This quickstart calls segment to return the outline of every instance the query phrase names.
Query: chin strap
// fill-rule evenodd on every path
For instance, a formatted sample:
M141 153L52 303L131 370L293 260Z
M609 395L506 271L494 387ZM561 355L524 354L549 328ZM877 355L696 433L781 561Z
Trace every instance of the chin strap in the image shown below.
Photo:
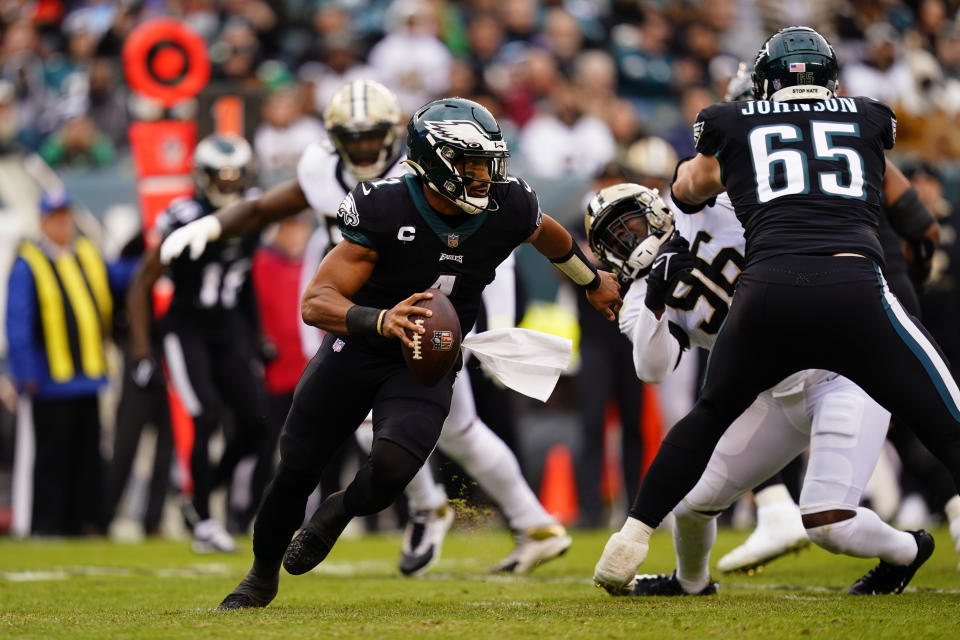
M651 235L644 239L631 253L622 266L622 275L625 279L633 280L641 276L652 264L660 248L673 234L675 228L669 227L661 236Z

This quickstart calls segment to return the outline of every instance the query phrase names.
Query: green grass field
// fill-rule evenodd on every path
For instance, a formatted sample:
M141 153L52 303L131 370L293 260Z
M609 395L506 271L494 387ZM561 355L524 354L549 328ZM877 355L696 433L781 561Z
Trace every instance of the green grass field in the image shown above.
M960 575L948 531L936 530L937 550L903 595L857 598L844 595L843 589L875 563L834 555L815 548L778 560L756 576L720 576L720 595L707 598L613 598L591 585L592 569L608 536L607 532L574 532L574 545L566 556L538 569L529 577L490 576L484 570L510 551L513 542L501 530L461 531L449 535L442 559L428 577L403 579L396 570L400 536L377 536L340 541L327 561L310 574L296 577L282 574L279 597L266 609L219 613L213 609L244 575L252 558L248 538L235 555L196 556L184 542L150 541L138 544L119 544L96 540L35 542L0 540L0 637L5 638L458 638L660 638L792 638L871 639L960 638ZM672 571L674 560L669 535L656 534L644 572ZM742 541L747 533L720 530L714 559Z

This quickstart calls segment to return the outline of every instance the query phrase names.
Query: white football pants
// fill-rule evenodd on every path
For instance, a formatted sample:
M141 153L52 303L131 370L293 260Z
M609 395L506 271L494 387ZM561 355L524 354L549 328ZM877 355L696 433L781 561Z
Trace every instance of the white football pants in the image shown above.
M677 519L673 540L677 551L679 577L693 583L708 576L709 546L715 536L716 520L714 516L728 507L742 495L775 473L809 446L810 454L800 499L801 513L809 514L830 510L844 510L858 512L850 524L862 518L858 510L860 498L882 449L891 415L848 379L833 373L816 371L807 380L804 388L781 395L766 391L728 428L718 443L702 477L674 512ZM833 542L828 532L809 530L812 540L829 550L865 557L872 549L870 541L845 538L842 542ZM895 536L901 533L887 526L879 535ZM704 546L696 541L707 542L703 555L692 550ZM872 518L869 529L877 531ZM898 541L910 544L905 538L897 537Z

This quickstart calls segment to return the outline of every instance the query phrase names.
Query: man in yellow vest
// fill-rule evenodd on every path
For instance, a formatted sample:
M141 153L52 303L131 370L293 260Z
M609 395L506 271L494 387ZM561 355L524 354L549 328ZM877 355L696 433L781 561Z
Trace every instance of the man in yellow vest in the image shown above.
M21 535L76 535L102 532L99 504L102 462L99 451L100 431L98 392L108 381L104 342L109 333L113 308L112 288L118 290L128 281L135 263L126 261L108 267L92 242L78 233L68 197L62 191L43 195L40 204L40 238L22 242L9 279L6 323L11 370L22 398L18 419L13 492L14 532Z

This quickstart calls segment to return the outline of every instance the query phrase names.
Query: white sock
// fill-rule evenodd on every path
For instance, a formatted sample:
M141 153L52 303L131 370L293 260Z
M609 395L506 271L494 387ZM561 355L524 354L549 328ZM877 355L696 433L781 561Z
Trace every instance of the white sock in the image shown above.
M404 491L407 497L410 512L438 509L447 503L447 496L443 487L435 481L429 461L421 467L421 468L407 486Z
M794 504L793 499L785 485L781 484L777 484L766 487L753 495L758 509L759 510L764 507L782 504Z
M484 423L476 417L468 427L442 436L438 444L442 452L458 463L499 506L507 519L511 529L521 531L536 527L556 524L556 520L544 509L524 478L516 457L506 444Z
M684 590L689 593L697 593L703 590L709 582L709 561L711 549L716 537L716 517L692 510L685 502L681 502L673 511L675 518L675 525L673 533L674 545L677 558L677 577Z
M639 520L632 517L628 517L621 529L619 533L631 541L643 544L648 544L649 540L654 528Z
M955 495L948 501L944 507L944 511L947 518L950 533L955 545L955 549L960 553L960 495Z
M861 507L856 509L856 516L839 522L806 529L811 540L823 548L834 553L866 558L879 558L893 565L905 565L911 563L916 557L918 550L915 538L911 534L895 529L881 520L877 514L868 509Z

